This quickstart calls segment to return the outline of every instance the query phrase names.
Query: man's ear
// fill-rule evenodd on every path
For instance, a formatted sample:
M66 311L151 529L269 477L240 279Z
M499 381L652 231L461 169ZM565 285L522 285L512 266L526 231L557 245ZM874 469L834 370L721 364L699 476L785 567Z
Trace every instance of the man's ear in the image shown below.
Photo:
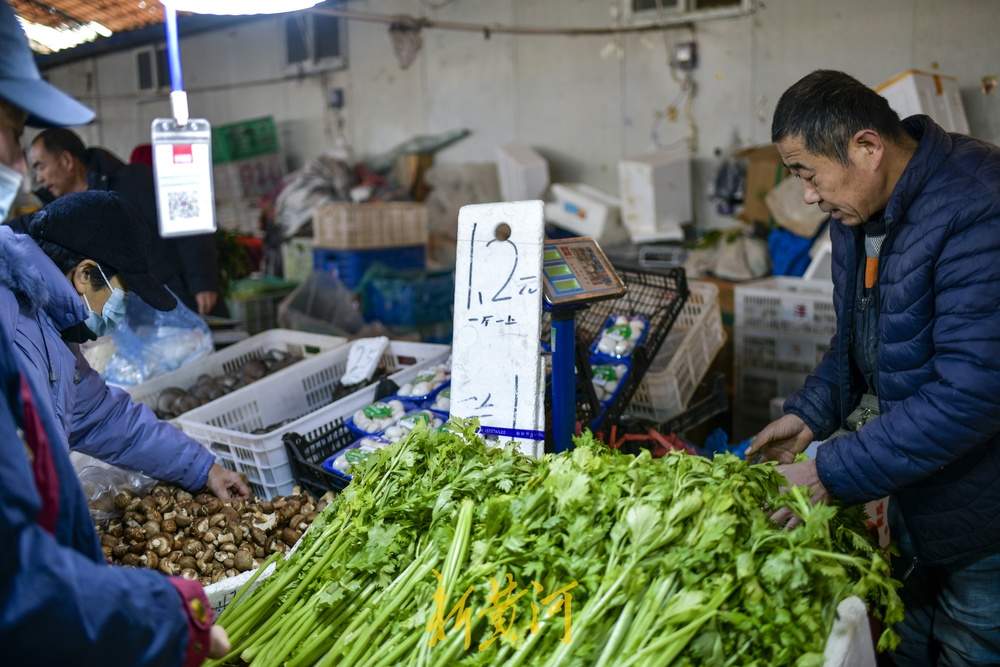
M63 170L70 174L73 171L77 160L69 151L62 151L58 157L58 161Z
M851 139L849 152L854 163L866 165L870 168L876 168L880 165L884 155L885 145L882 137L876 130L864 129L855 133Z

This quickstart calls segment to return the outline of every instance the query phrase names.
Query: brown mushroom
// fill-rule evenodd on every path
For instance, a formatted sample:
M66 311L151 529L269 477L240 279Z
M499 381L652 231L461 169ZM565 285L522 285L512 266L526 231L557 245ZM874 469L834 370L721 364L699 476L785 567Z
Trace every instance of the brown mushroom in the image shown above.
M169 576L172 576L176 574L177 570L175 563L167 559L160 559L158 569L163 573Z
M234 559L236 568L242 572L252 569L252 557L249 551L241 549L236 552Z
M256 527L252 527L250 533L251 531L251 537L255 544L259 546L263 546L266 544L267 536L265 532L261 529Z
M101 536L101 542L102 546L108 547L109 549L118 545L119 543L119 539L113 535L109 534L105 534Z
M178 513L174 519L176 525L182 528L185 528L191 525L192 521L191 516L185 513Z
M124 491L117 494L114 498L114 504L117 509L125 511L129 505L133 497L132 495Z
M183 568L180 573L180 576L186 579L193 580L197 580L198 576L197 571L193 568Z
M174 519L166 519L161 522L161 529L163 533L172 534L176 534L178 531L178 525Z
M187 540L184 545L182 550L185 555L194 556L204 549L204 545L197 539L192 538Z
M227 572L231 570L235 567L235 559L232 557L228 557L222 562L225 568L226 566Z
M111 562L112 560L112 548L108 546L102 546L102 552L104 556L106 561Z
M141 565L141 560L139 555L134 553L127 553L122 559L122 564L129 566L137 567Z
M282 541L289 545L294 544L298 541L301 536L301 532L292 528L285 528L280 533Z
M173 539L168 534L159 534L150 539L148 546L151 550L155 552L160 556L168 556L173 550Z
M159 557L157 553L152 551L148 551L145 555L146 563L145 561L145 566L149 568L154 569L158 568L159 564Z
M144 540L133 542L129 547L129 551L134 554L141 555L147 551L147 541L143 539Z
M142 529L144 534L147 539L152 538L152 537L161 533L161 527L160 523L156 521L150 520L143 524Z
M181 569L194 569L197 565L196 559L192 556L183 556L178 559L177 564Z
M129 552L129 545L126 543L120 543L112 548L112 553L115 559L120 560Z

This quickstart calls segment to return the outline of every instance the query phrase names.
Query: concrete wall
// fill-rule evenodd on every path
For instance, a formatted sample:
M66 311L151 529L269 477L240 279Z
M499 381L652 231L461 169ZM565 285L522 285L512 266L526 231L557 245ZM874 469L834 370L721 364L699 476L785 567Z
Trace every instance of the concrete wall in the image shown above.
M666 65L668 42L692 38L688 30L628 37L608 47L610 38L516 37L425 30L421 54L407 71L399 68L384 24L352 23L348 32L349 67L345 70L296 78L285 69L281 19L268 19L232 30L198 35L181 41L192 112L219 124L269 114L277 119L293 167L331 147L337 119L326 103L330 88L344 89L346 134L359 155L380 151L417 134L468 126L473 136L439 154L439 162L492 161L495 145L514 140L534 145L550 159L555 180L579 180L617 192L616 162L622 157L652 149L651 130L657 122L661 142L668 143L687 137L685 120L656 119L680 92ZM968 96L977 96L980 77L1000 71L1000 42L995 35L999 5L993 0L769 0L755 16L699 23L694 36L699 46L698 90L693 105L699 136L695 202L700 224L723 224L704 196L718 150L769 140L770 115L783 89L816 67L842 69L873 85L910 66L958 75ZM147 140L151 118L169 114L165 97L135 95L135 53L125 52L54 68L47 73L51 80L97 108L100 122L84 130L85 138L126 156L134 145ZM437 10L420 0L364 0L350 3L351 8L389 13L400 12L453 20L541 25L610 25L616 0L457 0Z

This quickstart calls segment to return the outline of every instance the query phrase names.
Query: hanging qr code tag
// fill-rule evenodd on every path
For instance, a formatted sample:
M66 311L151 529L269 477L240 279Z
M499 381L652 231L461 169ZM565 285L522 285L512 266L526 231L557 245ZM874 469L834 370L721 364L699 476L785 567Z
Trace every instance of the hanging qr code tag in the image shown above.
M173 119L160 118L152 122L152 138L153 160L160 237L173 237L209 233L216 231L212 174L211 139L211 127L208 121L203 119L190 119L182 127Z

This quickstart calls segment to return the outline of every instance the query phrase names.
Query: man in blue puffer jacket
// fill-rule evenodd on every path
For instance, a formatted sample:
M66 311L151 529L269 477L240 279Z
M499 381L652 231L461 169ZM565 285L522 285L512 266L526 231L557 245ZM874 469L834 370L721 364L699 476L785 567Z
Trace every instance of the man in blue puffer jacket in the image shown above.
M1000 665L1000 148L961 135L948 133L924 115L900 121L882 97L844 73L817 70L795 84L780 98L771 131L786 167L805 183L805 202L817 204L836 221L832 224L834 297L838 326L830 350L799 392L786 401L784 417L764 428L750 448L787 464L812 441L831 438L864 399L878 415L854 432L840 433L820 446L815 461L781 466L790 483L810 487L817 502L832 499L851 505L890 496L890 529L902 556L894 562L896 576L903 580L906 618L898 629L904 640L895 657L897 665Z

